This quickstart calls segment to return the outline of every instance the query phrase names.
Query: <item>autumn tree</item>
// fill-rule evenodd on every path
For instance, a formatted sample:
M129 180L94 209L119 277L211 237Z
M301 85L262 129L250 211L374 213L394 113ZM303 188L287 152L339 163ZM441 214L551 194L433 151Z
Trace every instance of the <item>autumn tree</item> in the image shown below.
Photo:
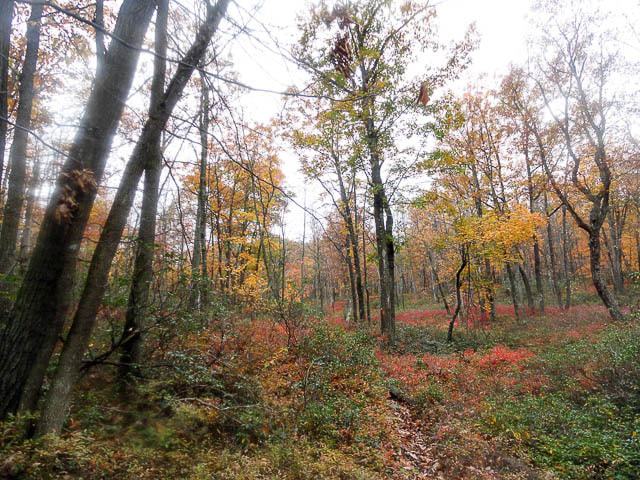
M313 75L315 94L332 99L328 108L344 112L346 117L358 131L358 143L362 145L373 208L377 254L381 316L381 330L392 342L395 335L395 264L394 219L392 201L395 190L394 181L405 177L422 148L399 143L397 134L401 131L406 140L413 139L420 146L437 127L424 116L438 111L438 103L430 99L437 87L456 74L464 66L471 43L469 38L455 47L444 66L431 66L418 78L410 78L406 69L419 52L438 47L431 35L431 20L435 11L430 5L408 2L401 4L379 0L373 1L352 1L337 5L331 11L324 1L313 8L307 21L302 26L302 37L295 53L298 62ZM422 121L416 122L416 113Z
M55 191L48 205L31 259L0 341L0 419L17 409L28 379L32 373L36 378L29 381L31 393L38 391L49 359L63 327L64 317L60 312L62 300L69 292L78 250L96 193L96 185L101 181L110 145L124 108L125 100L131 85L143 39L155 6L154 0L125 0L121 7L108 51L105 56L105 66L97 75L73 144L69 150L65 164L59 176Z
M607 47L607 38L595 32L596 18L578 8L570 13L566 21L558 22L544 31L541 57L538 62L539 75L536 80L536 85L543 98L547 111L553 118L564 140L564 148L569 159L566 165L568 184L589 206L587 214L583 213L564 188L552 165L553 159L545 156L543 166L555 193L580 228L588 234L591 277L597 292L613 319L620 320L624 318L617 299L610 290L602 273L601 260L602 228L610 214L613 176L611 141L614 127L612 121L614 98L610 97L612 77L618 68L615 52ZM558 4L552 3L552 15L562 14Z

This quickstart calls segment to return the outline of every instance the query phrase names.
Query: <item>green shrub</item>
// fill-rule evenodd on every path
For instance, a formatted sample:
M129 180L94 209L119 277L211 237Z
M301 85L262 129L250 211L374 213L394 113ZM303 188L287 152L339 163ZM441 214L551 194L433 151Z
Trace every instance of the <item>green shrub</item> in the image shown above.
M346 332L341 328L322 325L317 327L300 343L297 353L304 366L304 377L293 386L299 389L298 426L303 433L317 437L337 440L346 437L353 438L364 419L364 407L375 397L379 397L384 390L384 383L374 351L374 340L364 332Z
M636 478L640 468L640 357L640 326L633 324L625 326L616 324L605 330L596 342L587 338L569 341L540 355L531 365L534 370L543 372L550 382L542 396L529 395L514 399L493 398L482 423L486 432L505 438L512 442L537 465L555 470L563 478L601 478L624 479Z
M500 436L513 444L536 465L554 470L563 478L572 479L600 478L631 479L640 471L640 444L638 434L640 430L640 419L627 409L622 409L602 396L592 396L585 404L576 404L561 393L541 396L526 396L522 399L491 403L484 417L482 426L485 432Z

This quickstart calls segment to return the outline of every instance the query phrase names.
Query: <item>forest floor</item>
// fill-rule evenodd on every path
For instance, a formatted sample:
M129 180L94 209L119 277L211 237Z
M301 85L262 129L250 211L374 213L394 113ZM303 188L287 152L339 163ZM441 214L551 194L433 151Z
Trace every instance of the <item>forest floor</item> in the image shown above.
M15 419L0 426L0 478L305 479L634 479L640 470L640 328L635 321L612 325L602 307L582 304L567 311L549 307L544 314L515 320L509 308L501 307L492 325L457 325L452 345L445 343L447 313L433 308L408 309L398 315L398 340L393 349L383 348L379 339L367 333L346 328L338 316L314 326L300 329L287 346L284 327L264 320L235 325L233 336L211 328L184 339L161 357L173 367L125 394L115 388L108 368L95 368L83 381L62 439L20 440L27 419Z

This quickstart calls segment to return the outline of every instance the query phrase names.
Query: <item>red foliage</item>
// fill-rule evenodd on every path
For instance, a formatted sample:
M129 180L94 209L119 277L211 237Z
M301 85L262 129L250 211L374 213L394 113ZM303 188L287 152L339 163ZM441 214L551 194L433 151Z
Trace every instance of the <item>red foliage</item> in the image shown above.
M479 357L476 361L479 366L483 368L489 368L518 365L524 360L530 358L535 355L528 350L522 348L513 350L505 346L499 345L494 347L487 353Z

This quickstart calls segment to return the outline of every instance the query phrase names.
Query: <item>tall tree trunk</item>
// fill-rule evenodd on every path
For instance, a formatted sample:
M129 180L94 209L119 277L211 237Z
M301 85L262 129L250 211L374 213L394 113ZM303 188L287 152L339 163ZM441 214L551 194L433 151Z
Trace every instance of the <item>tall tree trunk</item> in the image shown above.
M536 289L537 296L539 301L538 306L540 313L544 313L545 307L545 300L542 276L541 260L539 240L537 234L534 237L533 249L534 265L534 270Z
M533 242L534 274L536 286L536 292L540 313L544 313L545 303L543 284L542 279L540 249L538 236L534 233ZM535 212L535 207L536 193L534 188L533 175L529 148L530 132L531 131L527 130L524 145L524 152L527 177L527 187L530 214Z
M567 210L566 205L563 204L562 209L562 231L563 261L563 265L565 288L565 298L563 306L564 309L569 309L571 305L571 280L569 260L568 232L567 217Z
M118 125L134 75L142 42L155 5L155 0L125 0L120 9L114 32L114 39L105 58L105 68L96 79L76 136L45 213L29 265L0 341L0 419L16 409L31 371L37 377L29 383L38 391L51 354L63 327L62 318L58 315L60 288L64 285L67 292L71 289L62 282L65 273L75 262L83 234L96 194L95 185L101 181L113 137Z
M20 78L19 94L16 118L16 126L9 158L10 168L8 194L4 207L2 227L0 231L0 273L6 273L15 266L16 260L18 232L25 196L28 136L31 125L32 109L34 97L34 81L37 68L42 20L43 8L43 3L33 3L27 27L26 38L27 43L25 57Z
M206 220L207 214L206 210L207 196L207 179L209 112L210 107L209 90L206 84L206 79L203 74L201 81L200 132L201 152L199 170L198 198L196 216L196 225L194 237L194 247L192 261L192 307L197 308L202 308L207 287L206 246ZM229 280L228 267L227 269L227 277ZM227 264L230 258L227 254Z
M103 31L104 27L104 0L96 0L95 7L95 16L94 21L97 27L95 31L96 59L96 76L100 75L105 63L106 50L105 45L105 35Z
M366 245L366 228L365 211L366 207L363 207L362 224L362 244L363 266L363 273L364 291L366 298L366 312L367 324L371 325L370 297L368 278L367 258ZM366 192L365 197L363 205L366 205ZM640 246L639 251L640 253ZM640 257L639 262L640 264Z
M394 222L392 212L385 194L385 236L384 240L387 258L387 264L389 283L389 306L388 327L390 342L393 343L395 339L396 319L395 320L396 305L396 301L395 252L395 247L393 231Z
M367 122L370 147L370 152L372 172L371 179L373 195L374 219L376 238L376 246L378 257L378 266L380 298L381 331L392 343L395 332L395 316L392 310L393 306L391 298L394 288L389 272L391 271L388 265L389 259L387 245L387 229L385 223L385 210L386 198L384 192L384 185L382 181L380 160L377 151L377 136L373 127L373 123L369 118Z
M447 314L450 314L450 307L447 300L447 297L443 289L442 283L439 278L435 262L431 251L428 251L427 254L429 261L433 279L434 287L436 287L444 306Z
M462 288L462 274L468 263L468 255L466 247L462 246L460 251L461 255L461 264L456 273L455 280L456 302L456 307L453 315L449 323L447 334L447 342L451 342L453 339L453 333L455 322L459 316L462 305L461 286Z
M485 297L489 304L490 318L492 322L495 320L495 297L493 285L493 275L490 260L485 257L483 263L484 269L483 273L484 281L483 290L484 296L480 295L480 310L481 320L485 320L486 316ZM476 214L479 218L483 217L483 210L481 192L478 171L475 163L471 163L471 178L475 192L474 199Z
M614 293L617 295L624 293L624 281L622 265L622 248L620 235L617 233L622 230L619 229L617 224L619 220L615 214L614 208L610 208L607 220L609 227L611 266L613 281Z
M359 321L357 308L358 300L355 275L353 261L351 254L352 251L351 238L347 233L346 240L346 247L344 257L348 272L349 282L351 309L356 325ZM348 313L345 310L345 320L349 322Z
M36 151L33 169L29 183L26 204L23 229L21 233L19 253L18 258L21 271L26 267L31 248L33 221L33 212L40 180L40 171L41 161L38 150Z
M514 309L514 312L516 320L520 319L518 296L517 286L515 274L512 266L510 263L506 263L506 270L510 285L510 292Z
M158 137L155 145L150 145L149 162L145 167L144 186L135 261L122 338L122 349L120 360L119 375L121 382L125 382L134 374L138 373L142 358L143 327L148 310L150 288L153 276L153 262L155 247L156 222L162 164L161 137ZM150 114L159 108L164 91L166 72L167 36L168 0L158 0L155 29L155 42L154 75L151 88Z
M617 300L611 293L607 286L601 271L601 242L599 229L593 229L589 234L590 269L593 283L599 296L613 319L619 321L625 320L620 310Z
M549 267L551 277L553 290L556 297L557 306L562 307L562 295L559 287L557 263L554 238L552 224L552 216L549 216L546 228L548 249L549 253L550 269ZM548 216L548 200L546 192L544 194L544 204L545 212Z
M6 119L8 119L8 84L9 62L11 35L11 31L13 16L14 4L14 0L0 0L0 187L3 183L3 174L5 166L5 154L8 126Z
M202 58L226 10L229 0L219 0L215 7L207 4L207 20L201 26L192 45L181 61L159 104L147 121L125 170L109 214L92 258L83 292L68 335L66 339L54 377L43 408L37 430L38 434L59 433L62 427L71 398L71 391L79 377L82 358L87 348L106 286L111 263L117 250L135 195L137 185L146 165L155 159L153 146L157 144L169 118L194 70Z
M357 307L356 321L363 321L365 313L365 301L363 291L358 242L356 227L357 219L354 219L354 212L358 212L355 204L353 213L351 207L351 199L347 191L344 181L339 160L334 157L334 164L338 180L340 194L340 198L342 205L338 209L345 222L347 228L348 240L347 244L349 260L346 261L353 266L353 271L355 294L352 298L358 302L353 304L354 311Z
M530 312L534 312L535 308L535 304L529 278L522 264L518 264L518 268L522 279L526 295L528 308Z

